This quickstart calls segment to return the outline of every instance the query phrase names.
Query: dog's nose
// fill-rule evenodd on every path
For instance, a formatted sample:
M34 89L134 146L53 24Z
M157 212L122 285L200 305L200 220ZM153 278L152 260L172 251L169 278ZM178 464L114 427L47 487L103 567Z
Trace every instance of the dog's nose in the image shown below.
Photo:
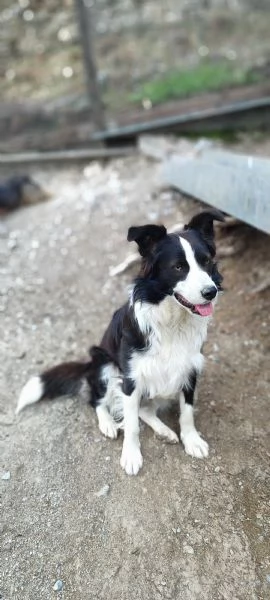
M208 286L202 289L201 294L205 300L211 301L212 300L216 297L217 292L217 288L214 286Z

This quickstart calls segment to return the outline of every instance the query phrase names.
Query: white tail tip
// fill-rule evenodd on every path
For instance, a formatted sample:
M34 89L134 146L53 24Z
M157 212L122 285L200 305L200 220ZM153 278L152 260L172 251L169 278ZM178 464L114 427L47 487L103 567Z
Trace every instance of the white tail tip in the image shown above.
M16 411L16 415L23 410L25 406L36 403L42 398L44 391L44 384L39 376L35 376L30 379L23 388L20 395L17 406Z

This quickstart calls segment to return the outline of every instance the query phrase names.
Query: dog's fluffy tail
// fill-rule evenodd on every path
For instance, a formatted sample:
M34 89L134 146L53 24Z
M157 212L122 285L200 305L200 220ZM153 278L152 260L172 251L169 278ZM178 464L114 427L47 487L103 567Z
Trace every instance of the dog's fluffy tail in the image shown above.
M58 365L44 372L40 375L31 378L22 389L18 402L16 410L16 415L28 405L36 403L46 398L51 399L61 396L74 396L78 394L82 385L83 379L87 379L89 386L98 374L100 368L112 361L109 355L103 348L96 346L92 346L89 351L91 360L83 362L69 362Z
M18 402L16 410L16 415L28 405L36 403L44 398L53 399L59 396L75 396L80 390L83 379L89 375L92 365L92 361L83 363L77 362L63 363L44 372L41 375L32 377L22 389Z

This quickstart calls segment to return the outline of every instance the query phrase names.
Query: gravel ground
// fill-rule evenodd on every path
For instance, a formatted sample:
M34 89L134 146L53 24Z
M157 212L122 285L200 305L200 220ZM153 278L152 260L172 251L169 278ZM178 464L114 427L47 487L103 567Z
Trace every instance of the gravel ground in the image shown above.
M54 194L49 202L16 212L1 223L0 235L1 253L1 359L0 419L1 459L0 487L2 500L1 529L1 569L0 598L7 600L97 600L150 600L161 598L177 600L250 600L270 598L269 513L269 381L267 377L269 342L269 290L258 294L249 293L263 278L269 267L269 237L244 227L220 242L224 244L239 236L243 237L244 249L238 254L221 262L226 290L217 308L206 348L207 366L201 382L196 422L210 445L210 458L201 462L184 455L183 448L164 444L146 427L142 427L143 469L137 478L128 478L120 468L121 435L117 442L104 439L98 430L94 413L88 405L86 390L79 398L40 403L15 418L14 412L19 391L29 376L60 360L85 356L89 345L98 342L113 310L123 301L132 273L110 279L109 268L121 261L132 248L125 242L128 225L159 220L168 225L184 220L196 211L196 202L157 190L158 176L156 165L138 157L110 163L34 172L36 177ZM177 431L177 412L171 411L164 418Z

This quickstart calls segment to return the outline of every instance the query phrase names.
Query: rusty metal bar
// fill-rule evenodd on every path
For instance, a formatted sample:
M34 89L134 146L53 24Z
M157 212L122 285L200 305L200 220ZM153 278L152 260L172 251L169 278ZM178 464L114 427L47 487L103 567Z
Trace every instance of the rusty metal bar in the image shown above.
M202 132L206 130L215 130L219 131L232 129L236 130L259 126L270 125L270 96L267 97L240 102L209 109L150 120L143 122L102 131L95 132L90 138L94 141L104 141L108 143L118 143L122 140L131 140L143 133L156 133L169 131L175 133L181 133Z

